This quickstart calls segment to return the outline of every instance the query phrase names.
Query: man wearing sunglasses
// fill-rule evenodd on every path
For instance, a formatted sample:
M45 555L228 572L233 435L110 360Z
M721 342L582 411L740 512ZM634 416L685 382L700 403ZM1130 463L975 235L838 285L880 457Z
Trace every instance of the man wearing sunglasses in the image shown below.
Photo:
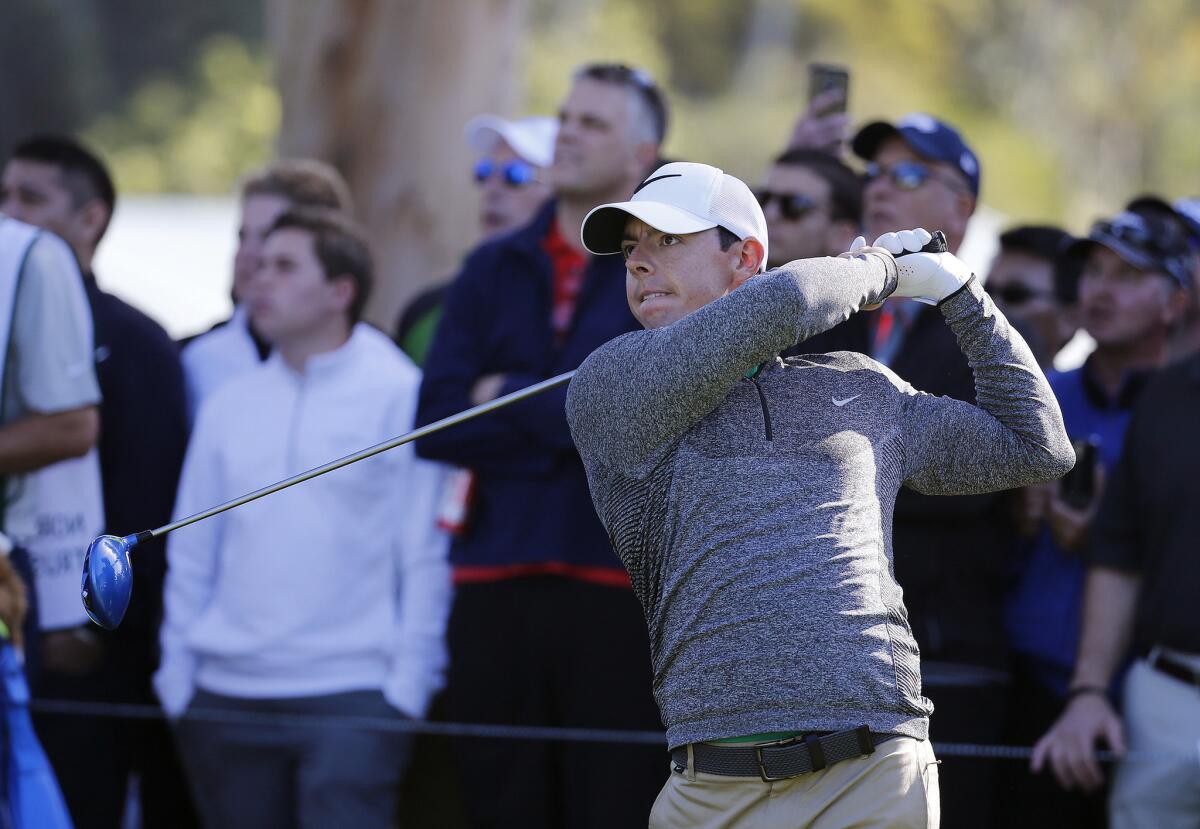
M1077 329L1072 282L1057 277L1060 271L1056 266L1061 251L1072 239L1064 230L1049 226L1017 226L1006 231L999 236L999 251L993 261L985 281L986 289L1001 310L1023 335L1044 370L1049 371L1058 352L1074 335Z
M756 194L763 211L772 240L769 267L778 267L796 260L836 255L846 250L861 228L863 184L860 176L840 160L824 150L805 148L790 148L777 158L768 171L764 185ZM863 319L857 315L844 323L819 334L785 352L784 357L795 354L845 350L865 352L868 347Z
M467 126L468 143L478 155L472 174L480 195L480 229L485 239L514 230L527 224L552 193L545 173L553 160L553 148L558 125L555 119L547 117L528 117L512 121L489 115L474 118Z
M560 388L417 442L417 453L473 470L474 482L463 499L451 553L457 588L448 631L451 656L447 692L447 715L464 722L653 730L661 725L650 692L647 636L636 597L591 504L583 468L569 434L564 411L565 390ZM619 64L591 64L577 70L561 107L550 180L556 196L523 227L483 244L472 253L447 294L444 314L425 365L418 426L577 367L597 346L637 326L626 304L621 260L589 256L579 237L584 215L598 203L628 199L657 157L668 121L662 94L644 71ZM466 804L474 827L612 827L642 824L661 780L662 753L651 746L476 739L457 741Z
M837 255L848 249L850 242L859 234L862 211L862 182L852 169L829 154L818 150L799 148L786 151L776 159L768 171L764 186L756 194L763 211L772 240L770 267L778 267L795 260Z
M557 120L547 117L529 117L512 120L487 114L474 117L466 126L467 142L477 157L470 171L479 195L479 228L482 242L526 226L550 197L551 189L547 179L547 169L552 162ZM402 311L397 324L395 341L419 366L424 363L438 322L441 318L447 285L444 281L418 294Z
M1001 495L987 495L934 499L905 489L897 499L894 531L895 573L904 588L910 621L922 653L924 685L938 712L931 730L934 741L992 743L1002 735L1008 675L1003 632L1003 600L1007 562L1012 544L1012 529ZM960 248L980 191L981 169L976 155L954 127L925 113L912 113L894 122L873 122L858 130L849 146L865 162L864 229L867 237L908 227L943 228L951 251ZM973 375L951 330L935 309L904 301L865 316L871 355L922 391L975 402ZM943 809L946 825L988 827L994 810L994 761L951 757L941 766L945 785Z

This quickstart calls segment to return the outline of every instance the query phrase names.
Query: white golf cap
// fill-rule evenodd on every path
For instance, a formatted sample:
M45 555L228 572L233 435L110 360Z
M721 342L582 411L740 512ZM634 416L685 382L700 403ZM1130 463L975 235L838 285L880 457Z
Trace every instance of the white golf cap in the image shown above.
M524 160L538 167L549 167L553 160L555 141L559 123L555 118L539 116L510 120L494 115L486 114L475 117L468 122L465 129L468 145L478 153L486 153L491 150L497 137L502 139Z
M620 253L627 219L632 216L661 232L675 234L694 233L721 226L741 239L755 238L762 244L764 251L763 263L765 267L768 240L766 223L761 207L749 187L739 179L709 165L686 162L671 162L657 169L639 185L629 201L598 206L589 212L583 222L581 236L586 249L597 255Z

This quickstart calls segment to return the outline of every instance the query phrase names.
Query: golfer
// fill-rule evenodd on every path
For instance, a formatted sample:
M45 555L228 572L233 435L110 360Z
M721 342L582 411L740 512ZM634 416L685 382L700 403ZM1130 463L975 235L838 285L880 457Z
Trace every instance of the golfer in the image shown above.
M630 576L648 621L656 697L667 732L673 770L650 815L651 827L922 827L938 825L937 763L927 740L932 703L922 695L919 658L891 563L891 518L896 495L902 484L928 494L982 493L1051 480L1068 471L1075 461L1054 396L1029 349L994 306L967 267L950 253L892 255L921 248L931 236L923 230L887 234L867 248L860 237L843 257L802 260L763 274L768 242L762 210L743 182L705 164L671 163L650 174L628 202L597 207L582 224L583 242L592 253L625 255L628 302L644 329L609 341L586 360L571 384L566 408L597 510ZM777 353L888 297L912 297L939 307L974 369L979 406L920 393L884 366L860 354L840 352L778 360Z

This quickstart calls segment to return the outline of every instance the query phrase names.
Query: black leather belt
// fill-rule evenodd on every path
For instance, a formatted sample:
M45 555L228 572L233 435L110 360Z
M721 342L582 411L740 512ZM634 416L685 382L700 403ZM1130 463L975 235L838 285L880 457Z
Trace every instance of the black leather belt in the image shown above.
M758 777L767 783L821 770L840 761L872 754L877 745L899 735L871 733L867 726L843 731L805 734L788 740L751 746L719 745L708 743L692 743L693 769L698 772L727 776ZM688 758L687 746L679 746L670 752L677 770L686 769Z
M1151 654L1147 661L1152 668L1166 675L1194 686L1200 690L1200 672L1183 662L1172 658L1159 651Z

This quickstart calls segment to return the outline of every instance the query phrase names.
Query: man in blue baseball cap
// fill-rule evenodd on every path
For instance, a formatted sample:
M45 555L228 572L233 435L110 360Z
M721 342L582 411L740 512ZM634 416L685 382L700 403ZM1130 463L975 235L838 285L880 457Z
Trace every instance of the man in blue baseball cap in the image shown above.
M1185 236L1174 229L1168 221L1149 213L1144 207L1151 200L1145 198L1133 201L1127 210L1111 218L1095 222L1087 237L1078 239L1064 250L1063 255L1068 259L1085 258L1099 247L1106 248L1134 269L1166 275L1175 288L1187 288L1191 282L1191 253Z
M894 523L894 567L905 593L911 624L925 663L924 685L938 712L932 739L949 742L994 743L1002 734L1009 676L1002 622L1006 567L1013 536L999 495L934 499L905 489L897 499ZM980 193L981 169L977 156L955 128L925 113L912 113L892 122L876 121L861 128L850 141L850 149L866 163L863 220L866 237L910 227L942 228L952 252L960 248ZM864 315L871 356L923 391L975 403L974 378L949 327L935 310L913 302L888 303L878 312ZM994 762L953 757L942 766L947 781L941 809L946 825L982 825L979 817L994 812Z
M867 185L864 197L864 225L868 235L889 232L918 221L918 226L936 227L945 231L951 252L961 245L968 219L974 211L980 188L980 166L975 154L953 127L924 113L912 113L894 123L879 121L864 126L852 139L851 149L867 163Z

